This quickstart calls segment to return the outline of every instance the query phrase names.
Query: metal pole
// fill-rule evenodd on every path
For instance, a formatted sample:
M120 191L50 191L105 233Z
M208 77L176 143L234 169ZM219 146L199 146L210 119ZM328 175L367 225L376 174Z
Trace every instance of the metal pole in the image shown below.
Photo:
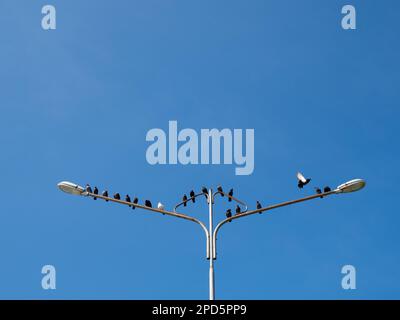
M214 242L212 237L213 233L213 196L212 189L209 189L209 195L208 199L209 205L209 232L210 238L209 236L210 243L209 247L211 253L214 251L212 246ZM214 272L213 260L214 261L212 254L211 255L210 253L210 257L209 280L209 300L214 300L215 298L215 291Z

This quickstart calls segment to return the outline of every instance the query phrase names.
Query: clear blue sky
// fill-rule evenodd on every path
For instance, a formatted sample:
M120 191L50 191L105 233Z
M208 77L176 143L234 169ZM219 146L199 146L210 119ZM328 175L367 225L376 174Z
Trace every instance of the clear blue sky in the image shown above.
M55 186L61 179L92 185L162 202L170 209L190 189L221 184L226 188L235 187L236 195L253 206L258 199L265 205L312 194L313 186L336 185L352 178L365 177L368 186L361 192L300 204L240 220L221 229L216 270L216 294L218 299L310 299L399 298L400 276L398 184L399 176L399 57L400 5L398 1L207 1L57 1L1 0L0 5L1 48L0 53L0 131L1 147L0 298L208 299L208 263L205 259L204 235L199 227L189 222L99 201L65 195ZM255 128L255 172L249 176L235 176L233 165L151 166L146 162L145 153L149 143L145 141L146 131L157 127L167 130L169 120L177 120L179 128L231 128ZM345 31L340 26L342 5L351 3L357 8L357 30ZM45 31L41 28L41 7L51 3L57 8L57 30ZM353 264L357 270L357 290L341 290L341 266ZM57 272L57 289L46 291L41 288L41 267L47 264L55 265ZM313 183L302 191L297 190L295 175L298 169L313 178ZM206 204L199 204L189 213L207 220ZM216 208L217 221L223 218L228 202L220 201Z

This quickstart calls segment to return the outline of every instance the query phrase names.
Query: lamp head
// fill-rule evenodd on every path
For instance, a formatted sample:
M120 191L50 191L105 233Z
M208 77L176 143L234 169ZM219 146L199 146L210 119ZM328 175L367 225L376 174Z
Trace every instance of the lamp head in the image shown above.
M337 193L345 193L354 192L360 190L365 187L366 183L365 180L361 179L354 179L340 185L336 188Z
M86 192L84 188L78 185L71 182L65 181L63 181L57 184L58 188L64 192L75 195L85 195Z

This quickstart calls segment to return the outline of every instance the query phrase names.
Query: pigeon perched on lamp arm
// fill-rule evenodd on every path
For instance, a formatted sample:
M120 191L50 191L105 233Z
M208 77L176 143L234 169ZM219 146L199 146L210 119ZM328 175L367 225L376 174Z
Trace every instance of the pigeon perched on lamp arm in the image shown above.
M97 195L99 192L98 188L95 186L93 190L93 193ZM94 201L95 200L98 198L94 197Z
M157 208L160 210L164 210L165 207L164 206L161 202L158 202Z
M315 190L317 194L321 194L322 192L320 188L316 187L315 186ZM323 196L319 197L322 198L323 198Z
M232 198L229 198L234 196L233 195L233 188L231 189L230 190L228 194L230 196L230 197L229 197L228 196L228 201L231 202L232 200Z
M92 193L92 190L89 184L86 184L85 190L87 191L85 192Z
M236 214L237 215L241 213L241 209L239 205L237 205L235 210Z
M131 199L129 195L127 194L125 197L125 201L127 202L131 202Z
M104 192L103 190L102 196L109 198L107 197L109 197L108 192L106 189ZM104 200L107 202L110 200L106 199Z
M118 200L122 199L121 198L119 193L115 193L113 196L114 199Z
M137 204L138 203L138 199L136 196L133 201L134 204ZM135 209L135 206L132 206L132 209Z
M190 192L190 196L193 203L195 203L195 194L194 190L191 190Z
M187 202L188 198L186 194L184 194L182 200L184 207L188 206L187 205Z
M208 190L204 185L202 188L202 194L203 192L205 196L207 199L208 194Z
M325 186L324 189L324 193L330 192L331 190L332 189L328 186Z
M220 196L224 197L223 190L221 185L220 184L217 188L217 191L222 195Z
M228 219L232 217L232 214L231 209L227 209L225 215L226 213L226 216ZM229 220L229 222L232 222L232 220Z

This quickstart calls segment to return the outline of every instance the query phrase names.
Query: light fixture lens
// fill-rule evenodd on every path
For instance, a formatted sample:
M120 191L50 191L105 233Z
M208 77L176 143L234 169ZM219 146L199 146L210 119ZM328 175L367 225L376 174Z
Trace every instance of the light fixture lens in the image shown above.
M57 184L58 188L64 192L71 194L78 195L82 195L86 192L84 188L76 184L67 181L63 181Z
M339 192L337 193L345 193L354 192L360 190L365 187L366 183L365 180L361 179L354 179L352 180L351 180L338 186L336 190Z

